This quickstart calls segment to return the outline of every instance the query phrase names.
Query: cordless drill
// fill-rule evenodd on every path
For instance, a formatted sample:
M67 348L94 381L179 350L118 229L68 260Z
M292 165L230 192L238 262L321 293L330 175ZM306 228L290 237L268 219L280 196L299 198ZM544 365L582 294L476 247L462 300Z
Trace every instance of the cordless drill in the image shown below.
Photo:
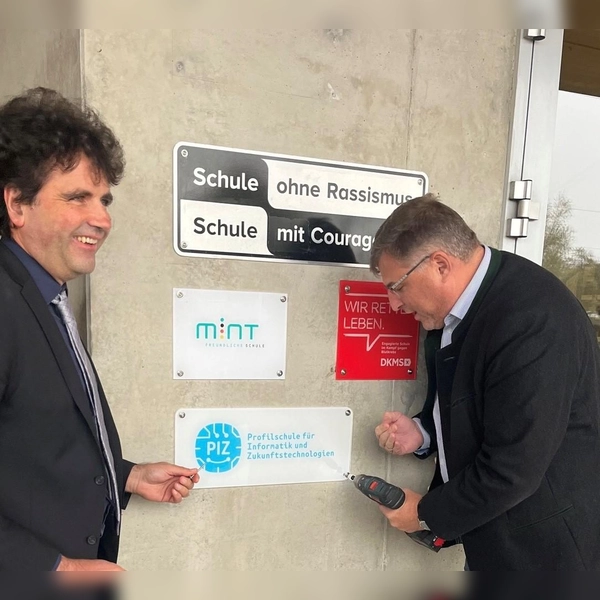
M348 473L344 473L345 477L354 483L355 487L372 500L388 508L395 510L401 507L405 501L405 492L400 488L391 484L380 478L363 474L355 475ZM422 530L412 533L406 533L410 538L417 543L437 553L443 546L446 541L427 530Z

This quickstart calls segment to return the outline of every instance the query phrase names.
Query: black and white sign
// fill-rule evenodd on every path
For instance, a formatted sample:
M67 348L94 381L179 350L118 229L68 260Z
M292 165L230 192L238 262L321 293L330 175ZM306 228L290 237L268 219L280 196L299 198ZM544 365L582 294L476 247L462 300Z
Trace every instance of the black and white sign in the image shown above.
M177 253L184 256L197 255L276 261L292 261L367 266L374 236L380 225L395 208L407 200L427 194L428 180L424 173L411 171L246 151L180 142L174 147L174 246Z

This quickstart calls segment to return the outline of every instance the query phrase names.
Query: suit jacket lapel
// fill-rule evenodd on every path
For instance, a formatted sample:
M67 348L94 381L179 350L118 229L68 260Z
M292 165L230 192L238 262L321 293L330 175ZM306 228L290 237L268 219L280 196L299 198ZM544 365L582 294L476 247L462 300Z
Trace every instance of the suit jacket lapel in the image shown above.
M79 374L59 329L33 280L29 278L23 284L22 295L34 314L47 339L68 388L75 403L82 414L95 438L96 438L96 427L89 400L81 382Z
M496 276L501 264L501 253L492 247L490 264L479 289L466 315L453 332L451 343L438 351L435 356L435 366L436 380L442 428L442 436L444 441L446 460L449 474L452 470L451 408L454 379L464 339L477 312Z
M451 432L451 397L452 385L457 365L457 361L459 349L455 345L451 344L439 350L436 355L436 369L438 385L438 393L440 416L442 427L442 435L448 471L450 474L452 460L451 451L452 447Z
M433 410L437 389L436 356L441 344L442 329L438 330L433 330L427 333L424 346L426 367L428 376L428 383L426 399L420 416L423 425L428 432L434 432L435 428L433 416Z

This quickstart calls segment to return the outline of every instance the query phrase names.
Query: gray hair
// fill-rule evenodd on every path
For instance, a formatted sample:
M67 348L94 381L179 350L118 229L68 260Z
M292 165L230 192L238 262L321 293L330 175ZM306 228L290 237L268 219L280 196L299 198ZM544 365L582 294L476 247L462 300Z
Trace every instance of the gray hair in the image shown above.
M471 230L459 214L454 210L438 201L432 193L424 196L412 199L397 207L381 226L376 234L371 252L370 269L374 274L379 275L378 266L382 255L385 253L399 260L409 259L420 250L425 251L442 250L463 261L467 261L480 244L475 232Z

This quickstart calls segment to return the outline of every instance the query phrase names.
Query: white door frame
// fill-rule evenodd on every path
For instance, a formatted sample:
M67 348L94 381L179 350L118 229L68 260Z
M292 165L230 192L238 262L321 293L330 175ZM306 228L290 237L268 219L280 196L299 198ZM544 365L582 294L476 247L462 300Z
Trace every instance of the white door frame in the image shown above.
M527 37L528 30L520 30L515 76L515 102L511 129L504 196L504 221L502 231L501 249L521 255L541 265L542 260L544 236L555 129L564 29L546 29L544 39L535 42ZM539 220L529 220L527 237L515 238L509 236L510 220L517 217L517 202L509 199L510 181L532 180L531 204L539 206Z

